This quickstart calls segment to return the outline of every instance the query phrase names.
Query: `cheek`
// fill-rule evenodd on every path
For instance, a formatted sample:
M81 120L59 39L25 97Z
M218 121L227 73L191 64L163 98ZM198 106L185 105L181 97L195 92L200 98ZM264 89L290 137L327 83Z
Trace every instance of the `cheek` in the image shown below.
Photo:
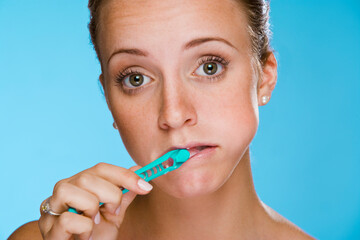
M218 115L217 122L217 132L220 133L225 145L231 152L239 152L235 155L241 155L250 144L256 133L258 126L258 119L256 110L250 102L234 102L232 106L222 109L221 114L222 115Z
M145 160L148 156L146 154L152 146L150 146L149 141L150 138L155 135L154 130L156 126L154 126L154 120L149 118L155 115L150 113L149 106L145 106L144 104L137 104L134 102L124 102L120 103L113 98L112 105L112 113L114 118L118 125L118 129L123 142L125 147L133 160L140 165L146 165Z
M230 84L221 88L223 90L212 96L208 96L207 100L209 103L207 107L203 106L205 114L204 119L212 119L208 124L211 124L210 128L214 135L216 135L221 138L228 150L239 151L243 152L249 145L256 133L258 126L258 109L256 99L256 87L251 80L253 78L250 77L242 79L237 79Z

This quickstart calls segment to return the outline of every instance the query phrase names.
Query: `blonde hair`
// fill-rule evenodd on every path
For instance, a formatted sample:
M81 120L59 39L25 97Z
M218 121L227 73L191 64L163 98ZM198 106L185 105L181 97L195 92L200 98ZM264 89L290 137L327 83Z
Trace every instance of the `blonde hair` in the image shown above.
M270 45L270 39L272 34L270 30L269 17L270 5L268 1L264 0L233 0L245 8L245 12L248 18L248 31L251 39L252 47L252 51L258 66L263 66L266 62L268 57L273 50ZM100 5L105 0L89 0L88 7L90 11L90 21L88 25L92 43L99 59L100 59L100 54L99 49L97 43L97 34L99 21L100 11L101 10Z

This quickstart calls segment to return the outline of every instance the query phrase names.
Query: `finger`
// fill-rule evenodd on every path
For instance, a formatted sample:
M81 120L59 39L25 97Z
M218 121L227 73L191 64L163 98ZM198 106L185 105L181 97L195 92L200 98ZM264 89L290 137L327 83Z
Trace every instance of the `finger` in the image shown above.
M134 166L133 166L128 169L132 171L134 172L142 167L138 165Z
M95 166L89 169L88 170L92 173L97 175L107 180L120 187L123 187L138 194L147 194L152 188L151 184L146 182L135 173L131 170L116 166L105 163L100 163Z
M105 209L109 211L110 213L115 214L116 208L120 205L122 194L122 192L119 187L108 181L98 176L88 173L84 173L76 177L72 178L69 182L97 196L100 202L105 203L104 205Z
M121 204L118 206L117 207L115 214L116 215L109 214L100 208L100 210L102 214L107 220L113 222L119 228L124 218L126 211L128 207L135 198L138 195L134 192L130 191L122 195ZM133 166L128 170L135 171L141 168L140 166Z
M56 220L57 217L49 214L43 213L42 212L39 220L38 223L39 228L43 238L45 237L45 236L50 230Z
M124 207L124 206L122 207L119 205L122 203L119 203L116 207L115 212L113 214L117 215L116 216L120 215L120 209L123 208L121 209L126 209L127 207L128 206ZM133 171L133 172L141 168L140 166L134 166L128 169L132 171ZM125 199L126 199L130 198L128 196L130 191L127 193L122 195L121 202L124 200L122 200L125 196ZM131 201L133 200L137 194L133 192L130 193L133 193L133 194L130 194L131 196L133 195L133 196L132 200ZM102 213L103 214L105 214L103 210ZM125 202L129 201L127 200L125 200ZM105 205L107 205L106 203Z
M116 216L121 216L120 218L116 218L122 220L124 215L127 208L137 195L137 193L130 191L125 194L123 194L121 199L121 203L116 206L115 212L114 212ZM142 167L140 166L137 165L137 166L130 167L129 170L134 172ZM118 227L120 226L119 224ZM125 201L124 199L125 197Z
M53 216L49 214L44 213L42 209L43 204L48 200L46 199L41 203L40 208L40 217L38 223L40 231L41 232L43 237L44 237L44 234L48 232L53 224L53 223L55 220L55 216Z
M54 212L60 213L68 211L68 208L71 207L76 209L79 211L83 212L84 215L91 217L95 217L99 210L99 200L97 196L85 190L70 183L61 181L61 182L56 184L54 188L53 195L49 200L49 204Z
M118 215L124 214L126 210L131 203L135 198L137 194L135 192L129 191L128 193L124 194L121 200L121 207L120 214ZM129 170L134 171L134 172L142 167L138 166L134 166L129 169Z
M128 207L133 201L137 195L136 193L130 191L124 195L121 202L120 209L118 213L121 216L123 216L125 213Z
M129 191L128 193L124 194L124 195L121 200L121 208L122 208L119 213L119 215L124 215L126 210L131 203L135 198L137 194L135 192ZM134 172L142 167L138 166L134 166L129 169L129 170L134 171Z
M79 239L84 240L88 240L91 236L94 224L90 218L73 213L65 212L58 217L50 231L45 235L44 239L53 240L53 239L60 240L68 240L72 238L72 236L77 235Z

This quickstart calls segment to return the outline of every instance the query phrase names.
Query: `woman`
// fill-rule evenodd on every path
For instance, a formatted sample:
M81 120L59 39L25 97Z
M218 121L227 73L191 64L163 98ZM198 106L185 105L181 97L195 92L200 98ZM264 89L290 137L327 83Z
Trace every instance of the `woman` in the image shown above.
M53 195L42 203L41 217L39 221L26 224L17 230L10 239L71 239L277 239L314 239L263 203L256 194L253 183L250 164L249 146L258 128L258 107L266 105L276 84L277 76L277 63L269 44L268 7L266 2L259 0L196 0L171 1L157 0L149 1L90 0L91 21L89 27L93 43L101 65L100 81L103 87L108 106L114 118L114 127L118 129L125 146L137 165L129 169L102 163L57 183L54 188ZM187 148L194 155L179 169L152 181L152 185L144 181L133 172L172 149ZM67 212L70 206L82 211L83 215ZM122 195L120 187L130 189L129 193ZM105 203L100 209L99 202Z

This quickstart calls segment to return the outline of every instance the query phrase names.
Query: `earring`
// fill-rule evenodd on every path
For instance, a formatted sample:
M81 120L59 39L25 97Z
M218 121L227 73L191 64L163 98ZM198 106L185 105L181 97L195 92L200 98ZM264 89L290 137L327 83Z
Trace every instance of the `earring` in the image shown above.
M115 129L119 129L118 128L115 122L113 122L113 126Z
M263 96L261 99L262 103L265 104L269 101L270 97L268 96Z

